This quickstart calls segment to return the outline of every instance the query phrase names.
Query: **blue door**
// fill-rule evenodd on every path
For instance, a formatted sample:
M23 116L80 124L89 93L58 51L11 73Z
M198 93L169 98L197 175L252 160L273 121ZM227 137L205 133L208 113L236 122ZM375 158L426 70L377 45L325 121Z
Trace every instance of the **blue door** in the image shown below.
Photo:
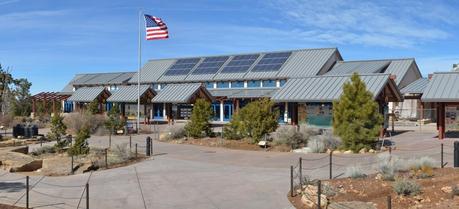
M154 112L153 111L154 117L154 119L163 119L163 104L154 104L153 110Z
M224 121L228 121L231 120L233 112L233 104L231 103L225 103L224 106Z
M212 105L213 115L212 119L215 121L219 121L220 119L220 103L213 103Z

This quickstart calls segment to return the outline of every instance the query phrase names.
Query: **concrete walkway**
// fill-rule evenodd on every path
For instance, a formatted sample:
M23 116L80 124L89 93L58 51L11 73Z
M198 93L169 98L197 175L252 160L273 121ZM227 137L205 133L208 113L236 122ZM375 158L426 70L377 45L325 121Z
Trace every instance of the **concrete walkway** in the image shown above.
M85 208L84 184L89 180L90 190L90 208L105 209L103 208L137 209L148 208L152 209L193 208L199 209L262 208L272 209L292 208L286 197L289 187L290 176L289 167L297 163L299 157L306 158L303 165L305 169L304 174L317 178L328 178L328 167L313 170L328 163L328 154L303 154L232 150L188 145L181 145L162 143L154 141L154 157L134 165L87 174L59 177L44 177L36 176L32 177L30 185L36 185L30 193L31 206L35 208L76 208L82 196L80 208ZM440 150L438 140L434 138L435 133L431 131L423 132L408 132L392 137L398 148L393 153L405 157L424 156L428 155L438 160ZM24 177L16 174L8 174L1 170L0 175L0 203L14 204L24 193ZM374 161L375 155L336 155L333 160L337 165L333 168L334 175L342 174L346 166L358 163L363 164ZM90 142L91 146L106 147L108 143L108 137L91 137ZM128 137L118 136L112 139L113 144L129 142ZM144 144L146 135L133 136L133 143ZM452 153L452 140L445 140L445 152ZM25 197L19 200L17 205L25 206ZM449 161L451 166L452 156L448 155L444 161ZM367 171L371 172L371 164Z

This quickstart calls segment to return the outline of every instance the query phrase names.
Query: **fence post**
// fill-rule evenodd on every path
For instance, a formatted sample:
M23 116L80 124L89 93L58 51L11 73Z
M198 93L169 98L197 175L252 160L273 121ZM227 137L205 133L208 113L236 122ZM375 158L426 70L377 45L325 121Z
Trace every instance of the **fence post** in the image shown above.
M136 142L135 147L135 158L139 157L138 156L138 150L137 152L138 149L137 148L138 146Z
M151 145L151 139L152 138L148 137L146 139L146 150L145 150L146 152L146 156L151 156L151 149L150 151Z
M112 128L109 132L109 147L111 147L111 143L112 139L111 141L112 137Z
M391 196L389 196L391 195L387 196L387 208L390 209L392 208L391 203Z
M442 142L441 145L441 168L444 168L444 147Z
M132 152L132 137L133 136L129 135L129 144L130 152Z
M303 179L302 170L302 159L300 156L299 161L299 180L300 188L302 189L303 184L302 183Z
M389 146L389 153L391 156L392 152L392 146Z
M71 155L71 174L74 174L74 157L75 156Z
M291 182L290 180L291 193L291 197L294 197L294 185L293 180L294 182L293 177L293 166L291 166L290 169L290 178Z
M317 207L319 209L321 209L321 192L322 194L321 187L321 180L318 180L318 186L317 197L318 195L317 204L318 202Z
M108 149L105 149L104 155L105 161L105 168L108 168L108 160L107 155Z
M454 167L459 167L459 141L455 141L454 144Z
M332 156L333 152L331 151L330 150L329 159L329 179L333 179L332 170L333 166L332 168L332 163L333 161Z
M26 208L29 209L29 176L26 176Z
M89 183L86 183L86 209L89 209Z

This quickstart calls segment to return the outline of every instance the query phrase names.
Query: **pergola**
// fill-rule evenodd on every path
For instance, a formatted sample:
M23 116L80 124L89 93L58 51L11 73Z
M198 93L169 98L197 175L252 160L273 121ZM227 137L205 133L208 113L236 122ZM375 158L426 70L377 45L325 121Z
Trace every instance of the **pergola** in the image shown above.
M56 102L60 102L59 103L66 100L66 99L70 97L70 95L64 95L57 92L42 92L32 96L32 112L35 113L36 111L36 105L38 102L42 102L45 110L47 114L48 109L46 107L47 103L52 103L52 112L55 113L56 113Z

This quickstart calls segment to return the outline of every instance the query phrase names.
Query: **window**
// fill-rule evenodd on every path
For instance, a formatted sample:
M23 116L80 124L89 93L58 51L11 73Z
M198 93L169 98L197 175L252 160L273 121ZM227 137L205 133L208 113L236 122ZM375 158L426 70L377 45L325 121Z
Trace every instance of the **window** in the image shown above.
M214 88L214 83L212 82L205 82L205 85L207 89L210 89Z
M229 88L229 82L225 81L221 82L217 82L217 88Z
M159 90L160 88L160 84L153 84L153 89L155 90Z
M253 81L249 81L248 80L247 85L249 88L254 88L261 87L261 81L257 80L251 80Z
M276 81L274 80L264 80L263 82L262 80L263 87L276 87Z
M285 80L281 80L279 81L280 83L280 87L284 86L287 81Z
M244 82L242 81L233 81L235 82L231 82L231 88L244 88Z

